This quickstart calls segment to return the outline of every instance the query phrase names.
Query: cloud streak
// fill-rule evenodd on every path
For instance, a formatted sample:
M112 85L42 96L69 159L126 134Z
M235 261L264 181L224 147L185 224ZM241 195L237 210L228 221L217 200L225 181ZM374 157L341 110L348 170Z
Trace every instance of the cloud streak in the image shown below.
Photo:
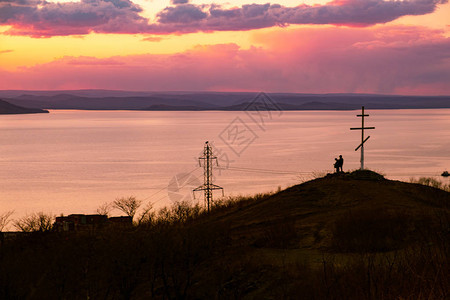
M141 16L142 8L129 0L81 0L81 2L53 3L37 0L0 0L0 25L8 25L13 26L5 33L12 35L26 35L36 37L43 37L87 34L91 32L102 33L131 33L160 34L220 31L235 31L256 29L277 26L285 26L291 24L330 24L362 27L391 21L406 15L421 15L433 12L439 4L446 4L449 0L405 0L401 1L371 0L335 0L327 4L311 6L303 4L295 7L287 7L276 4L250 4L234 8L224 8L218 5L194 5L185 0L174 0L170 6L157 13L157 18L156 22L151 23L149 19Z
M381 28L307 28L254 35L255 39L265 47L243 49L234 44L199 46L181 53L170 55L141 55L114 57L103 59L91 57L66 57L50 63L23 69L17 72L0 72L1 79L0 88L19 89L65 89L96 88L134 90L211 90L228 91L232 90L300 92L309 93L348 92L410 94L450 94L450 39L445 37L441 31L417 27L395 26L388 26Z

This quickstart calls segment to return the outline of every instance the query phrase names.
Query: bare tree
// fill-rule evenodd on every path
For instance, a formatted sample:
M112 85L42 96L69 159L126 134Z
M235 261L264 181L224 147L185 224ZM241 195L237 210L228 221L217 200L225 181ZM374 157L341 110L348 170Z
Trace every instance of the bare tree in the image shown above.
M143 209L138 218L138 224L147 223L151 223L154 218L155 214L153 211L152 213L153 205L150 201Z
M96 211L98 214L108 216L113 207L111 203L105 202L98 207Z
M14 213L13 209L12 211L8 211L4 213L0 214L0 232L2 232L6 226L7 226L10 221L10 216Z
M55 217L53 215L45 214L43 212L34 213L26 216L19 219L14 222L14 227L24 232L29 232L42 231L40 232L48 231L52 229Z
M127 215L133 218L134 218L135 215L138 209L141 205L142 201L137 199L135 196L131 196L127 197L117 198L112 205L114 208L118 209Z

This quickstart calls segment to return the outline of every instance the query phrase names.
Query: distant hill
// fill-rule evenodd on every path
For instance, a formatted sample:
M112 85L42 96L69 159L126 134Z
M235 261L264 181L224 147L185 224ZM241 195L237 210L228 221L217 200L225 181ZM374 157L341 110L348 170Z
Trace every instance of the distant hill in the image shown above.
M172 97L168 96L164 97L153 96L137 97L84 97L76 96L69 94L60 94L52 96L44 96L24 95L14 98L8 98L8 101L15 104L32 107L51 109L67 109L102 110L140 110L152 105L175 106L187 106L203 108L216 108L216 105L201 102L194 99L180 99L176 97Z
M138 92L95 90L69 90L65 91L0 91L0 96L13 104L22 106L49 109L75 109L98 110L182 110L191 111L212 110L239 111L249 109L256 109L255 104L260 102L259 93L223 92ZM273 105L266 106L265 109L299 110L350 110L359 109L363 105L368 109L413 109L436 108L450 108L450 96L407 96L360 94L307 94L285 93L268 93L266 100Z
M20 114L41 113L48 113L48 111L46 110L35 108L27 108L15 105L5 101L1 100L0 101L0 114Z

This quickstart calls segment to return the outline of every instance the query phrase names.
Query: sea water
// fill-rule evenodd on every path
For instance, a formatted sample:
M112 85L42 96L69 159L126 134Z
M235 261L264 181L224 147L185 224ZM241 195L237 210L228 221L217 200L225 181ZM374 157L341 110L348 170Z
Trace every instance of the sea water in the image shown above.
M255 112L222 112L216 111L194 112L50 110L50 114L0 115L0 212L15 210L14 217L40 211L53 214L94 213L100 205L120 197L134 196L157 207L168 205L178 200L203 201L201 193L192 197L192 189L203 183L203 168L199 163L206 140L211 144L218 163L213 169L214 183L224 188L224 196L267 192L293 185L333 171L334 158L343 155L345 171L360 168L360 152L354 150L361 142L360 130L351 131L349 127L360 127L362 119L356 116L360 111L290 111L259 114ZM371 136L365 144L365 167L382 173L389 179L408 180L412 177L433 176L448 184L448 179L438 176L445 170L450 170L450 109L426 109L422 110L365 110L370 116L365 119L365 126L375 126L375 130L366 130L365 136ZM214 197L219 198L222 193L218 190Z

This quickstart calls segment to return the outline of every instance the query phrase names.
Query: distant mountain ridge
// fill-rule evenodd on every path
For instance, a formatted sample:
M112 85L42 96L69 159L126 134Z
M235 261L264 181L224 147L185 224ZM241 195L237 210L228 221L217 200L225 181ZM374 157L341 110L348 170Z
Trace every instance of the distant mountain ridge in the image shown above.
M7 102L0 99L0 114L20 114L41 113L49 113L47 112L49 111L36 108L28 108L15 105Z
M258 93L244 92L138 92L95 90L53 91L0 91L0 97L13 104L20 106L45 109L70 109L93 110L143 110L166 111L174 110L187 111L220 110L229 111L237 111L258 109L254 103L259 103ZM351 110L358 109L363 105L369 109L415 109L438 108L450 108L450 96L409 96L362 94L305 94L283 93L267 93L265 101L269 101L271 105L266 106L265 109L298 110Z

